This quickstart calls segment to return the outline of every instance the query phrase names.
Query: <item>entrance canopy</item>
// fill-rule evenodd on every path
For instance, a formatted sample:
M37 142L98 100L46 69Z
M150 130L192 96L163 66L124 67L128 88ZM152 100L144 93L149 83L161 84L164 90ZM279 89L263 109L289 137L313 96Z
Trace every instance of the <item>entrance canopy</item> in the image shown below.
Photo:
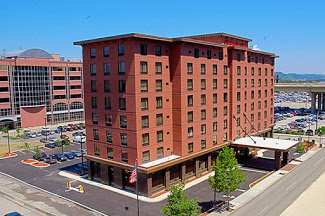
M299 141L284 140L271 138L266 138L264 139L263 137L251 136L251 138L249 137L240 138L233 141L231 145L237 147L241 147L258 148L271 150L276 151L280 151L285 152L289 151L292 147L296 146L299 142ZM253 142L255 141L256 143Z

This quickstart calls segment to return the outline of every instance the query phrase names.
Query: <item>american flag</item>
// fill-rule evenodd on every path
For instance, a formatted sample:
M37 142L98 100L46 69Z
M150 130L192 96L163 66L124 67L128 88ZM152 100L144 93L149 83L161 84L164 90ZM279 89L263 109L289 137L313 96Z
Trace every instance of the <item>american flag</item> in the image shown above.
M129 178L129 183L133 183L137 181L137 161L135 161L135 165Z

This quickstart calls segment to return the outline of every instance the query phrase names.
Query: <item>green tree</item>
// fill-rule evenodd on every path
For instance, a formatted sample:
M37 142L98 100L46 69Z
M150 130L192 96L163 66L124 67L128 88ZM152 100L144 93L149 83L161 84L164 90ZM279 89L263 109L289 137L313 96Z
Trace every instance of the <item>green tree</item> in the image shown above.
M173 186L169 189L170 193L167 198L167 202L168 202L161 211L161 213L162 213L169 216L196 216L200 215L201 211L201 207L199 206L198 205L197 199L191 200L189 200L187 194L185 194L183 190L186 184L182 183L181 183L177 186Z
M20 137L20 133L22 130L22 128L18 127L16 128L17 136L18 137Z
M324 135L325 133L325 126L321 126L323 127L319 127L317 130L318 133L320 133L320 135Z
M305 145L301 143L299 143L296 147L296 152L300 154L300 161L301 159L301 154L305 153Z
M231 193L239 189L239 185L247 180L245 177L245 173L241 172L240 167L237 160L235 156L235 152L230 147L224 146L222 150L213 164L213 170L215 175L209 178L210 187L216 192L221 192L228 197L228 211L230 207L230 197Z
M7 137L8 139L7 140L8 146L9 156L11 154L10 147L10 143L9 139L10 141L9 134L9 128L7 127L2 127L1 131L2 129L2 133L7 133Z
M30 151L30 147L29 143L25 142L24 145L24 150L25 148L24 152L26 153L29 153Z
M35 146L34 149L35 154L33 155L36 157L40 157L41 156L41 152L40 151L39 146Z

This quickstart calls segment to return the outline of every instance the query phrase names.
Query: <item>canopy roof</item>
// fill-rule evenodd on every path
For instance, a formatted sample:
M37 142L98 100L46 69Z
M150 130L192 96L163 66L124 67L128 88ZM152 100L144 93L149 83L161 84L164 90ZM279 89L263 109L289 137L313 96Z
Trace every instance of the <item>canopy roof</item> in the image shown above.
M271 150L278 151L282 151L286 152L287 151L298 144L299 142L300 141L282 140L283 139L266 138L264 139L263 137L251 136L251 138L249 137L240 138L236 140L233 141L231 145L233 146L242 147L258 148ZM256 143L253 142L255 141Z
M19 57L22 58L36 58L49 59L53 59L53 56L47 52L41 49L30 49L26 50L21 50L10 52L3 53L2 56L5 58Z

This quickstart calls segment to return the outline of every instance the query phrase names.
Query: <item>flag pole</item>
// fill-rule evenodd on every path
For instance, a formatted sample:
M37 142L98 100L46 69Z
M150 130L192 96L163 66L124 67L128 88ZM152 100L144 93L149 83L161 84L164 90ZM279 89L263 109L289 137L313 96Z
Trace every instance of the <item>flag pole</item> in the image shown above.
M139 216L140 215L139 212L139 202L138 187L138 169L136 166L136 188L137 202L137 215ZM137 160L136 158L136 162L137 164ZM137 165L138 167L138 164Z

